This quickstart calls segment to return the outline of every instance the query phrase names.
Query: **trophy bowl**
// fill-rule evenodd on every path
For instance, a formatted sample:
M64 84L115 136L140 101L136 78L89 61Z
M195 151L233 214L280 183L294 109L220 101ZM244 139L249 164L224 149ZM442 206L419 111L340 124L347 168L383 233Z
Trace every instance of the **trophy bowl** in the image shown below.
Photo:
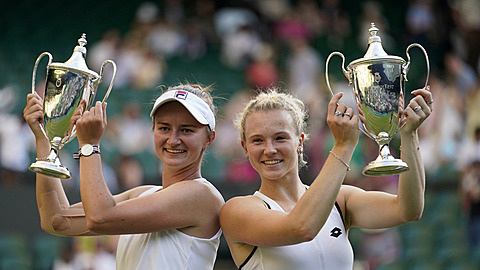
M363 128L362 131L379 145L379 154L376 160L372 161L363 169L362 174L369 176L377 176L396 175L408 170L408 165L400 159L395 158L390 154L389 144L392 139L402 128L400 124L403 116L400 112L404 109L404 93L406 77L410 64L410 57L408 52L413 46L421 49L425 55L427 66L427 80L424 87L428 85L429 69L429 62L427 53L421 45L415 43L408 46L406 52L408 62L397 56L390 56L383 50L380 37L376 35L378 30L372 22L370 30L369 47L364 57L353 61L344 69L345 58L341 52L332 52L328 57L326 63L326 80L329 91L333 94L328 77L328 64L332 56L337 55L342 57L342 71L353 87L357 112Z
M97 88L100 83L103 76L103 71L105 66L110 63L113 67L113 75L108 89L104 97L103 102L107 99L111 91L116 73L116 66L114 62L110 60L106 60L102 65L99 74L93 71L89 70L85 62L86 50L85 46L87 42L85 33L83 34L74 50L72 56L64 63L52 63L53 56L47 52L40 54L35 63L32 79L32 93L35 93L35 81L37 68L39 63L44 56L48 56L49 59L47 67L43 109L44 115L44 122L42 128L45 136L50 142L51 146L51 150L48 156L38 159L28 167L33 172L63 179L71 179L71 174L68 169L61 164L58 155L61 148L76 137L75 126L71 126L70 120L82 100L87 102L86 109L90 108L95 98Z

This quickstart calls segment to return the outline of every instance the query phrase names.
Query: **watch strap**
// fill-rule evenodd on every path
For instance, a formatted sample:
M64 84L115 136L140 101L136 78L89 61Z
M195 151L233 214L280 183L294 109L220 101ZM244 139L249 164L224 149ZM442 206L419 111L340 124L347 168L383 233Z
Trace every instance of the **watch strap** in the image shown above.
M87 156L89 156L94 154L98 154L102 153L100 151L100 147L95 145L92 145L93 150L91 154ZM82 156L86 156L82 154L81 147L78 152L79 153L74 153L73 156L74 159L78 159Z

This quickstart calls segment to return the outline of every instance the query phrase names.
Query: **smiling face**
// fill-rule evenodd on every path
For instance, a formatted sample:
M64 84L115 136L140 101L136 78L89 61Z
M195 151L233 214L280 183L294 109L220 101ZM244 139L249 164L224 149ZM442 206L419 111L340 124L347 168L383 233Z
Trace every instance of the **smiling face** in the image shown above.
M245 141L242 141L242 145L252 165L260 175L262 179L276 180L291 176L298 177L298 151L301 147L304 139L304 135L297 135L296 130L292 116L286 110L276 109L277 110L259 111L253 112L246 118L245 125Z
M155 148L157 155L162 162L164 166L180 169L191 168L195 170L200 168L201 161L204 150L212 143L214 135L209 137L207 130L207 126L199 123L188 111L184 106L177 102L168 102L163 105L156 111L154 119L154 138Z

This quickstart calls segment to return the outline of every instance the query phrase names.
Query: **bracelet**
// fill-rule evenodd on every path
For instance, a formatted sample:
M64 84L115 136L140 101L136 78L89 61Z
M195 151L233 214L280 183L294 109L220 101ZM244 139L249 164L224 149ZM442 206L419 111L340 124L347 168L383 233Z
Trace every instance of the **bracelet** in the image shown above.
M351 169L349 165L341 158L337 155L331 151L329 151L330 153L331 154L339 160L347 167L347 171L350 171Z
M36 161L49 161L48 157L50 156L48 155L42 157L38 157L37 156Z

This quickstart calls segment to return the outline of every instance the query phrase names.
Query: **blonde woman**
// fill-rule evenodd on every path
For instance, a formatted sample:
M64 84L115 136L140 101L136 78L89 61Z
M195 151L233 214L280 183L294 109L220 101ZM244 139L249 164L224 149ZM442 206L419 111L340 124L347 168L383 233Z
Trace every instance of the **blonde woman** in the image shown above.
M336 141L323 167L311 186L305 186L299 176L299 168L305 164L303 157L303 145L308 136L305 132L305 123L306 115L304 103L288 94L283 94L274 88L266 93L262 93L248 103L236 122L237 126L240 131L241 143L246 156L261 178L261 188L253 195L229 199L220 212L221 226L235 263L239 269L247 270L256 269L268 270L315 269L353 269L353 251L347 236L349 228L356 227L373 229L391 227L420 219L423 211L425 180L423 166L418 147L418 126L430 115L432 96L428 88L412 91L415 96L403 112L406 116L406 124L401 131L402 153L400 158L409 164L410 170L400 175L397 195L380 192L367 192L359 188L343 184L353 152L357 144L359 135L358 116L353 114L353 109L340 102L343 93L334 95L328 105L327 122Z

